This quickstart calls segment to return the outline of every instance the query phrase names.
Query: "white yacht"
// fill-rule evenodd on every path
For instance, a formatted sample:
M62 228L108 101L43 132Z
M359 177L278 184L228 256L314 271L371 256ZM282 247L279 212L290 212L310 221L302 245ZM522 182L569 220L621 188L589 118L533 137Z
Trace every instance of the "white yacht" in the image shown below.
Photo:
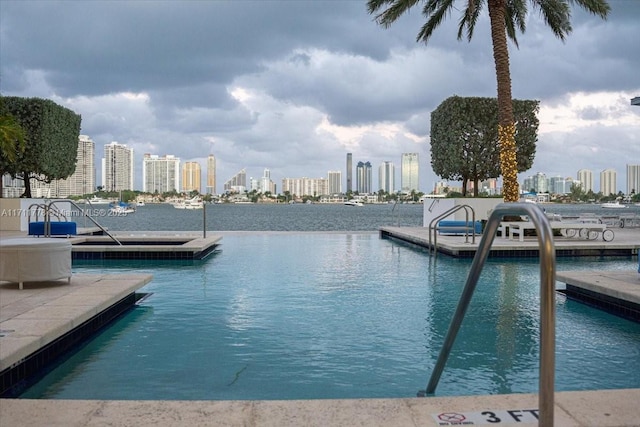
M363 205L363 203L358 201L353 200L349 200L349 201L344 202L344 205L349 206L357 206L362 207Z
M619 203L619 201L614 201L616 202L606 202L601 204L601 207L604 208L612 208L614 209L627 208L627 206Z
M173 206L177 209L202 209L204 206L204 202L199 196L195 196L195 197L185 200L181 200L174 204Z
M111 200L106 199L98 197L95 195L93 195L93 197L89 199L86 199L86 201L90 203L92 205L102 205L111 203Z

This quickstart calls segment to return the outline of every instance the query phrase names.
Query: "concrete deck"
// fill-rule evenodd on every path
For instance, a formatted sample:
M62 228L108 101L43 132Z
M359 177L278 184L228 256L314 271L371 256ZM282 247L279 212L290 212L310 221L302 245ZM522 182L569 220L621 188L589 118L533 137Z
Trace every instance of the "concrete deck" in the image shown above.
M555 237L554 242L557 256L616 255L624 255L637 254L640 247L640 228L608 228L615 232L615 236L612 241L606 242L600 237L594 240L587 240L576 237ZM430 244L428 227L381 227L380 232L381 236L403 240L429 249L437 242L438 251L452 256L473 257L483 235L476 235L475 243L472 243L471 235L465 243L465 236L440 235L436 237L432 234ZM524 237L523 241L496 236L492 244L490 256L537 256L538 241L536 236Z
M151 275L134 274L120 275L94 275L74 274L70 282L64 280L24 284L24 289L20 290L17 283L0 282L0 372L16 364L43 347L87 321L145 285L153 279Z
M568 297L599 308L640 323L640 274L634 270L629 271L586 271L556 272L557 281L565 283L565 289L560 291Z
M574 271L570 272L557 272L556 277L557 281L583 289L640 305L640 274L636 271Z
M324 427L342 426L393 427L433 427L443 425L470 425L466 424L442 424L437 421L440 414L447 414L454 419L474 420L473 425L523 426L537 426L529 410L537 407L537 394L487 396L447 398L443 397L395 399L261 401L94 401L72 400L0 400L0 423L4 426L63 426L67 427L100 426L172 427L177 426L266 426L283 427L287 426ZM556 427L619 427L640 425L640 389L555 393L554 422ZM501 422L486 422L490 416L486 411L494 412Z

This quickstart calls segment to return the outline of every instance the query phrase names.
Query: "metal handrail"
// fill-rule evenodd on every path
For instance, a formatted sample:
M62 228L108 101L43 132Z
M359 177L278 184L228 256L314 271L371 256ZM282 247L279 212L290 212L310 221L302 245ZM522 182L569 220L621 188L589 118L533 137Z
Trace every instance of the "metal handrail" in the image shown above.
M475 212L473 208L469 205L464 204L462 205L457 205L449 209L432 220L429 225L429 241L428 239L429 247L429 255L433 251L435 256L437 256L437 235L434 224L454 213L461 209L465 209L465 243L468 243L469 229L468 231L469 215L469 210L471 210L472 216L472 243L475 244ZM433 247L431 243L432 239L432 231L433 229L434 241Z
M446 336L444 343L425 391L418 393L429 395L434 393L461 324L478 281L481 271L488 256L493 241L496 235L499 224L505 215L528 215L536 228L540 253L540 332L539 425L546 426L553 426L554 416L555 337L555 272L556 268L555 251L552 229L547 218L542 210L538 206L527 203L502 203L495 208L489 218L475 256L464 288Z
M30 205L27 209L28 215L28 222L31 222L31 215L32 211L34 211L35 221L38 221L41 210L42 212L43 220L45 219L48 208L49 210L48 205L41 203L35 203ZM67 220L67 217L61 211L55 210L52 214L59 220ZM51 215L51 212L48 214Z
M51 236L51 216L53 216L59 221L67 221L68 219L64 213L56 209L51 209L51 207L45 203L36 203L29 205L27 210L28 214L28 223L31 223L31 214L33 210L36 223L39 219L39 215L42 214L43 218L43 234L46 238Z
M80 211L85 218L87 218L104 233L108 236L115 242L122 247L122 243L105 228L101 225L82 208L78 205L73 200L67 199L58 199L52 201L46 206L45 213L45 230L49 229L50 230L47 226L50 221L48 214L52 209L52 207L58 203L69 203Z

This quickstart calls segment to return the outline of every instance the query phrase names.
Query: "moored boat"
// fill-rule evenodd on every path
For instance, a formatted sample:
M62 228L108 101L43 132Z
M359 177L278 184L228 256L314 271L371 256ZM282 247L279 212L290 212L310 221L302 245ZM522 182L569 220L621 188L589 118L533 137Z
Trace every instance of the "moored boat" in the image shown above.
M121 201L120 202L116 202L112 203L109 205L110 211L111 214L120 215L126 214L133 213L135 212L135 208L131 205Z
M102 198L95 195L93 195L93 197L89 199L86 199L86 203L87 202L92 205L100 205L109 204L113 201L106 199Z
M185 200L181 200L173 204L174 208L179 209L202 209L204 206L204 201L198 196L193 197L193 198Z
M615 209L626 208L627 206L623 204L621 204L617 201L613 202L606 202L601 204L601 207L604 208L611 208Z

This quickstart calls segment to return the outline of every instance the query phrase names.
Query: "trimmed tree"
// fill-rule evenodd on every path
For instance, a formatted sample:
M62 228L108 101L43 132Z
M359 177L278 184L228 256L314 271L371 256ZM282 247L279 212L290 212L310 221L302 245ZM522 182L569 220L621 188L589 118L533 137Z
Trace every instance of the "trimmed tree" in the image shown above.
M4 152L0 154L0 169L14 177L23 178L25 185L25 192L21 197L31 197L30 179L35 179L46 182L54 180L67 178L75 171L75 167L80 130L81 118L78 114L49 100L37 98L3 97L2 101L7 113L14 117L25 133L25 148L13 161L6 156Z
M453 96L443 101L431 115L431 164L436 175L446 179L463 181L463 195L465 195L468 181L474 182L474 196L478 196L478 181L499 177L501 173L498 127L498 104L496 98L466 97ZM515 124L515 154L518 172L523 172L531 168L535 155L539 121L537 117L540 102L533 100L512 100Z
M493 53L497 81L498 127L501 172L503 177L503 198L505 202L519 201L514 120L509 59L507 37L518 47L516 31L525 32L528 12L527 3L531 4L533 10L536 10L555 35L562 40L572 31L570 20L571 16L571 5L576 5L593 14L605 19L611 8L606 0L427 0L367 0L367 6L369 14L374 14L378 23L386 28L393 24L397 19L418 3L423 3L422 13L427 20L418 33L417 40L427 43L435 30L453 11L460 11L460 16L457 37L460 41L464 36L470 41L479 17L485 7L489 15Z

